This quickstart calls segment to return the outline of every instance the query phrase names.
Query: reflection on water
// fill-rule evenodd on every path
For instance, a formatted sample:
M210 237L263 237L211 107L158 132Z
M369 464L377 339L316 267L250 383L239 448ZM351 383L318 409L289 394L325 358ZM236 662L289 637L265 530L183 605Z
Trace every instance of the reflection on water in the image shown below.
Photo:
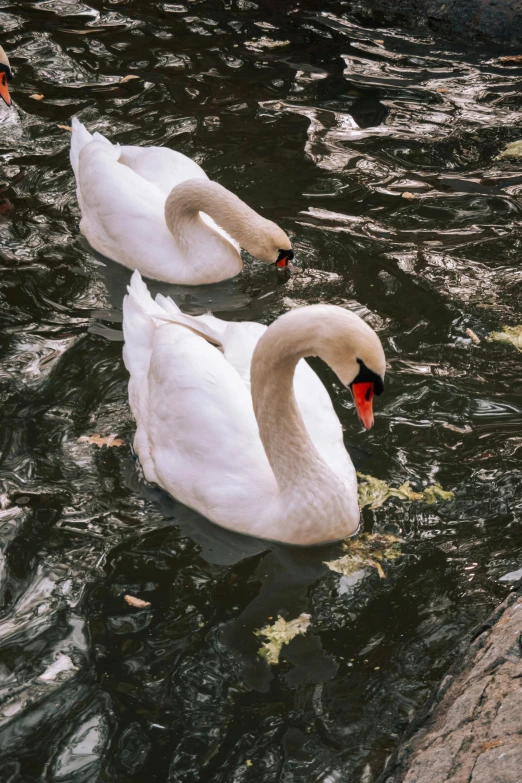
M451 662L456 643L506 592L497 577L519 566L522 557L519 356L512 348L483 339L495 328L520 323L521 174L519 164L494 157L520 134L522 69L498 63L500 52L358 26L332 1L192 0L182 3L48 0L1 7L0 32L15 73L12 112L0 106L1 351L2 459L0 498L0 780L5 781L155 781L373 781L420 703ZM399 532L406 540L404 557L389 566L386 580L371 572L349 586L323 565L339 548L289 549L223 532L143 482L129 447L97 448L79 436L114 433L131 443L134 426L126 400L126 374L121 357L121 303L129 272L93 254L78 233L79 216L68 158L70 115L123 144L167 144L193 157L214 178L289 232L296 250L297 274L285 283L263 264L249 261L241 278L198 289L155 284L189 312L219 311L222 317L268 321L297 304L327 301L354 308L379 331L390 364L386 393L378 402L375 429L359 434L349 394L324 367L319 366L347 432L347 441L364 471L395 484L409 480L415 488L438 481L457 495L454 503L436 506L390 504L364 514L365 530ZM260 641L252 632L280 614L289 620L304 611L312 615L311 631L284 649L279 666L270 669L256 655ZM132 608L123 599L128 593L150 602L150 607ZM482 339L475 346L468 327Z

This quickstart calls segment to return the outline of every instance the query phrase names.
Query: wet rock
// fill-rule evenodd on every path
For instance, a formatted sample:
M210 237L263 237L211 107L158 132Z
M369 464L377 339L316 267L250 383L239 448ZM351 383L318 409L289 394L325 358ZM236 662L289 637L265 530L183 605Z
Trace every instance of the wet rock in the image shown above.
M378 783L460 783L520 783L522 764L522 594L520 589L508 597L490 620L480 628L471 645L466 641L462 648L460 659L440 685L429 704L415 722L407 737L380 778Z
M381 25L399 25L409 27L426 27L436 32L479 40L495 40L514 44L522 41L522 0L366 0L355 4L352 9L357 16Z

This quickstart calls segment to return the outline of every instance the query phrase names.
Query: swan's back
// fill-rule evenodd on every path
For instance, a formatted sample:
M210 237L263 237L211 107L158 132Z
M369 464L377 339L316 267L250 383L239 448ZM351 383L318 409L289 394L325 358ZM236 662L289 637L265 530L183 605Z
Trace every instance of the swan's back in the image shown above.
M120 153L119 163L128 167L141 177L154 185L167 197L173 187L188 179L208 179L207 175L198 164L181 153L168 148L154 147L147 147L123 146Z
M70 154L70 161L79 187L81 187L79 176L80 154L85 147L93 141L100 141L110 146L114 152L109 158L131 169L140 177L157 187L165 197L170 193L171 189L180 183L188 179L208 179L207 175L197 163L181 153L165 147L142 147L113 144L104 136L97 132L91 134L75 116L72 120L72 128Z

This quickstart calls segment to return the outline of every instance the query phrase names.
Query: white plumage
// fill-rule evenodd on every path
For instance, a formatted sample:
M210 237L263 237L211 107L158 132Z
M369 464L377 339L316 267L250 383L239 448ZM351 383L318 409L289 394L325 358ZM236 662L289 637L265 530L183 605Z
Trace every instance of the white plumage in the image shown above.
M124 302L124 361L130 374L129 400L137 425L134 445L147 479L160 485L178 500L195 509L219 525L251 535L298 544L311 544L345 537L357 530L359 517L355 471L344 446L342 428L323 383L301 356L323 354L344 383L350 383L359 372L358 358L383 377L384 356L379 339L372 329L354 314L336 306L316 305L289 312L268 328L256 323L225 322L211 315L187 316L169 299L159 296L153 301L139 274L135 271Z
M99 133L90 134L77 118L73 118L70 158L77 185L77 197L82 215L80 230L95 250L133 270L137 269L147 277L179 284L200 284L216 282L238 275L242 268L239 246L268 263L276 263L280 249L291 249L289 239L277 225L261 217L227 189L210 180L199 165L181 153L163 147L142 147L114 145Z

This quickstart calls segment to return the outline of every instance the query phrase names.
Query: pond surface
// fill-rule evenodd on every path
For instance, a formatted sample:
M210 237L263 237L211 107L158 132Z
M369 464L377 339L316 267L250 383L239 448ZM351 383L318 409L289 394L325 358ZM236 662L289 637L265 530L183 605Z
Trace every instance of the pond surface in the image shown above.
M69 0L13 3L1 0L0 33L14 71L12 112L0 106L1 364L0 782L115 782L306 781L369 783L376 780L405 727L453 659L458 642L509 590L498 577L521 566L521 356L514 347L485 340L490 331L521 322L522 166L495 158L505 145L521 136L522 68L497 62L505 52L358 26L340 2L217 0L170 3L108 0L89 5ZM282 285L271 269L249 259L242 277L203 290L153 284L194 314L210 308L227 318L269 321L292 306L322 301L353 308L378 330L389 362L385 394L377 400L375 428L360 433L349 394L323 365L317 368L331 392L358 467L396 486L408 480L416 490L439 480L456 500L431 506L390 500L378 510L363 509L364 530L396 532L405 540L403 557L388 564L384 580L371 568L351 587L323 564L341 554L340 546L295 551L223 532L143 481L130 447L134 426L127 403L127 375L121 357L121 304L129 273L93 254L78 232L79 214L68 156L70 120L72 115L121 144L168 145L196 159L209 174L292 235L299 273ZM256 655L262 641L252 633L278 615L290 619L308 611L312 629L283 650L280 664L271 668ZM79 437L116 434L126 445L99 448ZM137 610L124 603L126 593L151 603Z

